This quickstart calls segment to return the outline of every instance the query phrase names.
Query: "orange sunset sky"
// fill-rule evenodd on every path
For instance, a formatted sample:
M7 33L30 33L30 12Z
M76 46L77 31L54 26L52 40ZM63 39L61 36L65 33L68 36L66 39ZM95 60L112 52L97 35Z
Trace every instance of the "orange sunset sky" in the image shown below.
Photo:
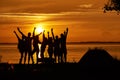
M0 0L0 43L5 43L7 42L12 43L17 42L17 38L13 32L15 29L19 35L20 37L20 35L17 30L17 27L21 27L20 28L24 34L25 32L26 36L28 32L32 32L33 28L38 26L43 28L43 29L47 31L45 32L50 31L51 28L54 28L54 31L55 35L60 35L68 26L69 30L67 41L72 42L81 41L79 42L92 41L118 41L116 42L120 41L120 15L117 15L117 12L113 11L111 12L103 13L103 9L104 5L108 0Z

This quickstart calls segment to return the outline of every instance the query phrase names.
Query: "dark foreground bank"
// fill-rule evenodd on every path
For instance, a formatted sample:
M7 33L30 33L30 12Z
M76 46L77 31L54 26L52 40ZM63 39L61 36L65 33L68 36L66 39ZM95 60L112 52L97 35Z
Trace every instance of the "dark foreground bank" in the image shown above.
M78 63L51 63L51 61L47 60L48 61L43 63L37 64L16 64L0 63L0 80L112 80L120 80L120 61L112 57L106 50L100 49L94 48L96 49L89 49L83 56Z
M95 80L108 80L110 79L117 80L115 79L120 80L120 67L117 63L117 65L99 66L95 67L96 66L84 66L78 63L66 63L62 64L64 63L58 64L59 63L49 64L28 64L30 65L26 64L25 65L23 64L13 64L1 63L0 66L0 80L30 80L28 79L33 80L63 80L68 79L66 80L72 79L77 80L75 79L82 80L89 80L87 79L92 80L90 79Z

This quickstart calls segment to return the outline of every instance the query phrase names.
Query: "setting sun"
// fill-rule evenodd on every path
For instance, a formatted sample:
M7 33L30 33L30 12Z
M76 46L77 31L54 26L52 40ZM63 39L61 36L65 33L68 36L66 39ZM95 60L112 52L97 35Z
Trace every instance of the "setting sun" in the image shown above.
M36 27L36 34L38 34L44 31L43 26L39 24L37 24Z
M36 27L36 33L40 33L43 32L43 28L41 27Z

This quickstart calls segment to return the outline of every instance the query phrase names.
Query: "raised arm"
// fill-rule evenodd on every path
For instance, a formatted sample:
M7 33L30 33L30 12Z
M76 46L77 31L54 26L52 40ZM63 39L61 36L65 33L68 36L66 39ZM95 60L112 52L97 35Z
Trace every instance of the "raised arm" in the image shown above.
M20 31L19 27L17 27L18 30L22 35L23 36L27 37Z
M43 42L45 38L45 29L43 32Z
M64 36L67 37L68 33L68 29L67 27L65 32L64 30Z
M49 37L49 32L47 32L48 34L48 39Z
M45 29L43 32L43 38L45 38Z
M35 32L36 28L35 26L33 32L33 38L35 36Z
M55 40L54 33L53 34L53 29L52 27L51 32L54 40Z
M41 35L42 33L41 31L37 36Z
M18 39L20 39L15 30L14 32L15 34Z

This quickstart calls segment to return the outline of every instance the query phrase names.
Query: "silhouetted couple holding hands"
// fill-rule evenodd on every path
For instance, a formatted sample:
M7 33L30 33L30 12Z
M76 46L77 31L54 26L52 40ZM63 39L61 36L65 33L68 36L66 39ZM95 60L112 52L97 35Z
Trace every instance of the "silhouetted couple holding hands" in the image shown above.
M58 35L54 36L53 29L52 27L51 31L52 37L50 37L50 33L48 32L47 31L48 37L45 37L45 31L42 32L36 35L35 34L35 29L37 28L34 28L32 37L30 32L29 31L27 36L24 34L22 32L18 27L17 29L22 36L22 37L21 39L15 31L14 32L18 40L18 49L21 54L20 61L19 59L19 64L22 64L22 60L24 57L24 65L26 62L26 57L28 54L28 64L30 63L30 59L32 60L32 64L34 64L33 54L36 52L36 63L38 63L38 55L40 51L41 53L41 59L44 59L45 58L44 55L45 50L47 45L48 45L48 49L47 50L49 57L50 60L54 58L55 59L55 63L57 63L58 60L58 63L67 62L67 55L66 40L68 32L68 28L65 29L67 30L63 32L65 33L61 33L59 38ZM43 34L42 37L43 41L42 39L42 43L39 39L39 35L42 34ZM39 44L41 44L41 48L39 50ZM33 50L32 48L33 45Z

